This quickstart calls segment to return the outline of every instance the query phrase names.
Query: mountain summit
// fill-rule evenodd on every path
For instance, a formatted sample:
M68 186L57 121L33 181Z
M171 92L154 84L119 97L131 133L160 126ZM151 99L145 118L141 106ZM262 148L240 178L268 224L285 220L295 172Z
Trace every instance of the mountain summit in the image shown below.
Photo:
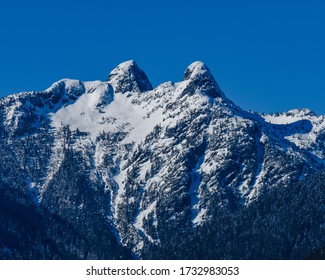
M190 91L191 92L193 93L197 90L201 91L214 98L219 97L224 97L224 96L219 86L212 75L209 69L203 62L198 61L193 63L186 69L184 76L183 81L188 81L189 83L188 87Z
M124 93L127 92L143 92L152 90L152 86L146 75L139 67L134 60L130 60L120 64L115 69L111 71L108 78L108 82L112 84L116 92Z
M108 81L82 81L66 79L56 82L48 90L19 93L0 99L0 258L5 259L262 259L300 259L325 257L325 192L324 188L325 174L325 117L317 115L307 109L298 109L276 114L260 114L242 110L225 96L207 66L201 62L195 62L186 69L183 80L175 83L166 82L153 89L146 75L133 60L118 65L109 75Z

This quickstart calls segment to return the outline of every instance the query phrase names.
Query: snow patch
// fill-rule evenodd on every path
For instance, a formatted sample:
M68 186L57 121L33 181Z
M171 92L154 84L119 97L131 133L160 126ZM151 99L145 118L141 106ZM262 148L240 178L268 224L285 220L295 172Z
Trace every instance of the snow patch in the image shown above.
M134 224L133 225L136 229L143 233L148 239L150 242L155 243L157 242L145 231L143 227L143 223L144 219L148 217L148 215L154 211L155 211L157 203L157 201L152 202L147 208L139 213Z
M191 173L192 182L190 187L189 192L191 199L192 219L193 224L198 223L202 220L198 217L198 209L199 197L198 193L199 187L201 183L201 179L200 168L203 162L204 162L204 157L206 156L202 155L198 160L196 165L193 169Z

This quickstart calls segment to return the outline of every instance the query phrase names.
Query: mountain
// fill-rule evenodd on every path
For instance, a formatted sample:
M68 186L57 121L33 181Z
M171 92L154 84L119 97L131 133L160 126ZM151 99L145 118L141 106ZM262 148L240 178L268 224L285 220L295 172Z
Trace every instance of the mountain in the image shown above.
M166 82L153 89L147 76L133 60L118 65L109 75L107 82L96 81L88 82L66 79L60 80L44 91L25 92L4 97L0 101L0 150L0 258L5 259L289 259L324 258L325 238L325 191L324 187L325 145L325 116L319 116L307 109L298 109L276 114L262 114L243 110L225 96L208 68L203 62L194 62L186 69L182 82Z

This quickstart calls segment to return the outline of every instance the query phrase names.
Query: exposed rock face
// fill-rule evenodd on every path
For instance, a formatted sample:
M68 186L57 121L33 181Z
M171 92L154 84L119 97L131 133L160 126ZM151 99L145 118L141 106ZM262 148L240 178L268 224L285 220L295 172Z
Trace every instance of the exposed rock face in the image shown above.
M118 65L109 75L108 80L113 86L116 93L137 92L144 92L152 90L152 86L148 79L146 75L138 66L135 61L131 60Z
M212 75L208 67L203 63L198 61L191 64L186 70L184 76L183 81L188 81L188 88L187 92L193 94L198 91L214 98L219 97L224 97L224 96L219 86Z

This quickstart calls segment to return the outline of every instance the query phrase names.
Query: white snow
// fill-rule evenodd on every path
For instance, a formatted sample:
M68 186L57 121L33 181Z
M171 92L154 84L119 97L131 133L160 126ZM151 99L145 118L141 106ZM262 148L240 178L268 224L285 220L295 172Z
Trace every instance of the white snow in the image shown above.
M11 106L6 109L6 118L4 122L5 126L10 126L14 128L15 128L18 126L18 122L19 118L22 114L18 109L19 108L23 105L22 104L20 101L17 101Z
M306 119L312 120L316 118L315 113L308 109L294 109L286 112L275 114L264 114L260 115L266 120L264 121L274 124L288 124L301 120L308 120Z
M201 182L201 174L200 176L201 169L200 171L201 166L204 161L205 154L198 159L198 160L196 165L192 171L191 173L192 181L189 191L189 193L191 197L191 202L192 220L193 224L198 223L201 221L202 214L200 217L198 214L197 205L199 202L199 195L198 193Z
M204 63L200 61L196 61L189 65L189 68L188 66L187 71L190 71L191 74L189 78L191 79L195 79L196 77L201 75L207 71L209 71L207 67Z
M198 225L198 224L202 223L204 217L207 211L207 209L203 208L201 208L197 215L195 217L192 222L194 225Z
M77 128L82 131L89 132L93 134L98 132L99 126L95 124L101 118L101 114L97 108L96 110L96 105L100 103L105 94L109 94L109 84L100 82L92 82L88 83L85 83L86 93L79 97L79 99L74 103L62 108L56 112L52 114L52 125L58 129L62 124L69 125L72 130L76 130Z
M325 116L318 116L314 113L308 109L295 109L283 113L273 114L267 115L266 113L260 116L265 119L266 123L269 123L274 125L278 125L281 130L275 128L273 132L278 137L282 137L294 144L298 147L303 149L307 149L313 154L320 159L325 159L325 155L322 151L322 149L317 142L317 136L324 133L325 129ZM310 128L305 128L293 125L297 122L304 122L310 126Z
M134 227L140 231L147 237L150 242L155 243L156 241L144 230L143 226L143 222L144 218L147 218L149 214L156 210L157 201L155 201L149 205L146 209L141 211L137 217L135 222L133 225Z
M302 119L301 117L295 116L291 116L281 115L277 116L273 115L264 115L263 117L266 121L267 122L274 124L288 124L293 123Z
M129 60L127 61L126 61L120 64L112 71L111 71L110 75L123 75L123 74L128 72L131 67L135 64L135 61L133 60Z
M85 83L86 93L81 96L75 103L62 108L52 115L52 125L58 129L62 124L68 124L73 131L77 129L91 134L93 140L100 132L105 131L115 132L122 131L128 132L128 135L124 142L129 143L133 142L138 145L153 129L161 120L163 108L153 108L152 104L148 104L146 108L143 105L136 103L136 99L140 97L135 92L131 97L126 94L116 93L111 99L111 103L99 110L96 106L101 100L105 94L109 94L109 87L108 83L100 83L98 82L94 84ZM147 112L152 112L149 118ZM114 122L108 121L104 120L114 120Z

